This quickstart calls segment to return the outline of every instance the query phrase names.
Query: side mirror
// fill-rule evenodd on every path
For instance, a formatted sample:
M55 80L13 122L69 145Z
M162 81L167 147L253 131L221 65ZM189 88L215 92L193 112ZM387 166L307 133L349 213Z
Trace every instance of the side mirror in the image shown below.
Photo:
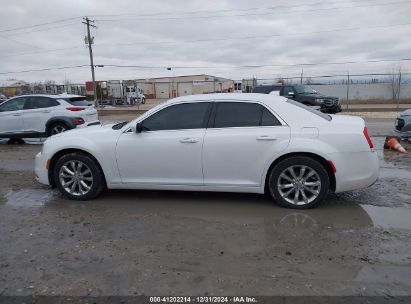
M287 96L292 97L296 96L295 95L295 93L293 92L288 92Z
M136 133L141 133L143 131L143 127L141 123L137 123L136 126L136 131L135 129Z

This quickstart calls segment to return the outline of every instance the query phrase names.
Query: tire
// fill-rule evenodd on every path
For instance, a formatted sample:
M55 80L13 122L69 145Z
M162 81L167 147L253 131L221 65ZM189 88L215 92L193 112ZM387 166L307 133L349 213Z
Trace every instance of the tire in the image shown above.
M58 160L53 170L53 178L56 186L63 195L72 200L79 200L79 201L92 199L100 195L105 188L105 179L102 171L94 159L86 154L78 153L71 153L63 156Z
M295 209L307 209L315 207L323 201L329 192L330 184L328 173L322 164L313 158L302 156L297 156L284 159L277 164L269 173L268 187L271 197L275 200L277 204L283 207ZM294 171L294 177L292 173Z
M146 103L146 99L143 97L141 101L142 104L145 104Z
M55 123L50 126L47 131L47 135L50 136L58 134L66 131L70 129L65 123L57 122L59 123Z

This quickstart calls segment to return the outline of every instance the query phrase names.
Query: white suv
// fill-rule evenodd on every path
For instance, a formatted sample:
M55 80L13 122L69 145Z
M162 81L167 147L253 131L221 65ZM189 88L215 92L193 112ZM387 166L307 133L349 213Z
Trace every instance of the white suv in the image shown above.
M33 138L50 136L74 128L100 124L96 109L87 102L84 96L63 94L58 95L27 95L15 97L8 100L0 105L0 138Z

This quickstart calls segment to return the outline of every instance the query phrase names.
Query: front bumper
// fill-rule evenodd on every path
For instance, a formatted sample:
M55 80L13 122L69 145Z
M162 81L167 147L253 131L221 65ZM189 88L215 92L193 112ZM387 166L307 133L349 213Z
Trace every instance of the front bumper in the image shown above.
M35 173L35 177L38 182L42 184L49 185L50 185L49 178L49 176L47 166L47 159L42 152L40 152L36 155L35 160L35 167L34 169Z
M334 105L330 105L332 106L326 105L321 105L321 112L333 114L341 112L341 106L340 104L336 104Z
M84 123L80 125L77 125L76 128L83 128L93 126L100 126L101 124L102 123L98 120L94 120L96 121L87 121Z

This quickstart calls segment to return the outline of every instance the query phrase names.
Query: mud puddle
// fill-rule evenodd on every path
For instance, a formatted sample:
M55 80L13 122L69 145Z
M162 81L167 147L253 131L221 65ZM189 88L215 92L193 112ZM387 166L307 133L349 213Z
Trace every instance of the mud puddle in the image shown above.
M310 210L294 210L277 207L271 200L264 196L247 194L236 194L189 192L147 191L129 191L125 190L109 191L98 199L86 202L76 202L64 199L57 190L45 189L23 189L25 190L9 191L5 197L7 206L18 207L33 207L56 208L63 210L75 206L81 207L84 211L98 209L107 212L132 213L141 216L168 216L190 218L198 218L220 220L229 220L242 223L258 223L263 222L274 227L284 227L296 229L319 229L373 227L404 229L411 230L411 208L397 207L381 207L370 205L360 205L353 203L338 203L326 204ZM409 200L411 195L403 198Z
M360 205L367 213L370 217L372 221L374 226L389 229L400 229L411 230L411 208L403 208L399 207L395 208L389 207L380 207L369 205ZM411 197L408 198L411 199Z
M17 207L42 207L51 201L56 198L57 194L56 192L49 189L23 189L25 190L12 191L14 190L9 191L5 196L6 201L6 205Z

